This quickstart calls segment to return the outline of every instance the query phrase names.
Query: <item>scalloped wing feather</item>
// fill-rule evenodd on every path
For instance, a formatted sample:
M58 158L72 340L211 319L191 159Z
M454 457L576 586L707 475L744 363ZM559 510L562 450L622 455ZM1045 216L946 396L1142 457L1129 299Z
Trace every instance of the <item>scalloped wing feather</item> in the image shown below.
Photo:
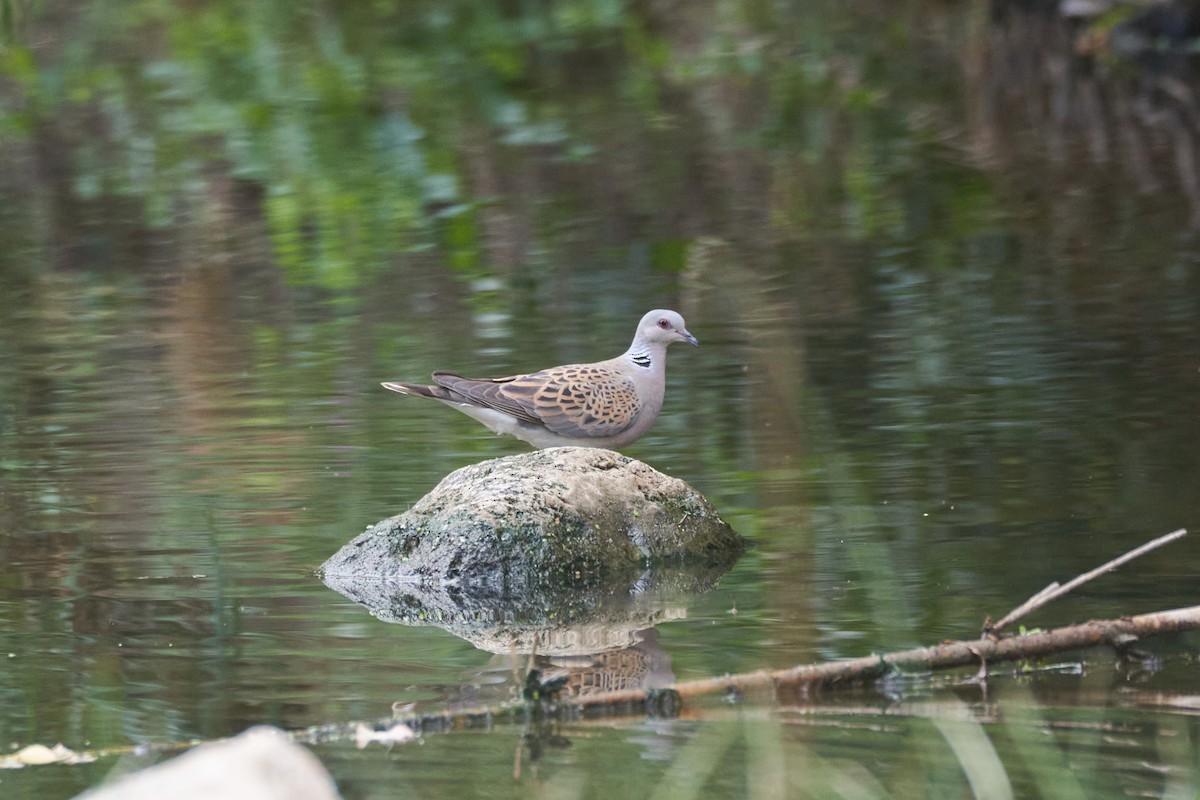
M435 374L435 381L470 402L504 412L524 421L543 425L552 432L569 437L604 437L619 434L633 424L642 406L635 384L630 377L611 368L598 365L567 365L530 374L483 380L467 379L445 373Z
M625 430L634 422L642 406L635 384L630 377L607 367L595 365L568 365L525 376L503 386L503 393L526 407L550 430L560 435L571 437L602 437L615 435Z

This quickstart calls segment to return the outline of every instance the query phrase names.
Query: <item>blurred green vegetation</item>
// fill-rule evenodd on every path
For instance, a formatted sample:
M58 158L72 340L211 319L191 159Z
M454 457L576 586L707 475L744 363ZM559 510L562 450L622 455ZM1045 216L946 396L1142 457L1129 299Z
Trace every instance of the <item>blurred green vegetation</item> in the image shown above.
M722 2L680 6L575 0L540 3L434 3L208 2L189 4L144 0L133 2L4 4L7 36L0 55L0 144L9 155L0 171L0 193L9 199L0 221L10 254L61 249L65 217L80 216L98 237L129 238L139 229L203 224L212 211L214 182L228 177L250 194L248 212L262 219L274 258L294 283L345 291L391 265L404 253L436 247L450 268L468 277L527 264L538 245L527 240L517 253L497 254L497 240L522 234L501 229L500 208L543 231L606 213L650 220L651 238L687 240L698 220L708 234L730 234L746 212L782 229L834 219L858 235L923 233L926 226L978 225L994 213L983 184L924 176L916 152L934 142L907 120L913 104L952 102L952 87L905 60L916 33L873 18L869 7L849 16L821 3ZM770 192L713 184L711 161L739 159L764 172ZM922 221L902 213L913 179L932 183ZM691 224L669 211L680 206L702 206ZM899 62L879 51L881 43L902 54Z

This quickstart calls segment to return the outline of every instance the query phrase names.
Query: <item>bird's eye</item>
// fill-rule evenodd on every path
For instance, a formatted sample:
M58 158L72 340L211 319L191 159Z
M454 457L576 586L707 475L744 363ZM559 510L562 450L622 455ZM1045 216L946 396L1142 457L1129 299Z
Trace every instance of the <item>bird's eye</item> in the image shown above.
M663 318L658 321L657 326L664 330L670 328L670 323L667 319Z

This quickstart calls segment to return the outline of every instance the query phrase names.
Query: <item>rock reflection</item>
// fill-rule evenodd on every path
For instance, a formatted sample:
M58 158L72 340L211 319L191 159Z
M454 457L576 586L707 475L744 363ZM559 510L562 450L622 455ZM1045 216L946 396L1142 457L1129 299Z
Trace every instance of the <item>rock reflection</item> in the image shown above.
M669 656L660 648L655 625L685 618L692 598L712 590L732 563L715 566L673 566L571 586L528 591L505 596L463 585L417 583L343 575L326 575L323 580L331 588L365 607L373 616L385 622L442 628L478 648L497 656L489 672L511 671L511 680L502 680L506 693L519 686L531 667L566 677L563 693L573 696L617 689L649 688L674 682ZM494 696L469 698L474 702L501 699Z

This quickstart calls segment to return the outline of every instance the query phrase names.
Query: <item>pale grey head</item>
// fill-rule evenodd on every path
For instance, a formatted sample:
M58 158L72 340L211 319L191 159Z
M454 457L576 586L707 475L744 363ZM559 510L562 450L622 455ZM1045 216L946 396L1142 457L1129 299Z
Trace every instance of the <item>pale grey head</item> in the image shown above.
M678 340L695 346L699 346L697 339L687 331L683 317L677 312L669 309L655 309L645 314L639 323L631 350L635 348L639 343L667 345Z

